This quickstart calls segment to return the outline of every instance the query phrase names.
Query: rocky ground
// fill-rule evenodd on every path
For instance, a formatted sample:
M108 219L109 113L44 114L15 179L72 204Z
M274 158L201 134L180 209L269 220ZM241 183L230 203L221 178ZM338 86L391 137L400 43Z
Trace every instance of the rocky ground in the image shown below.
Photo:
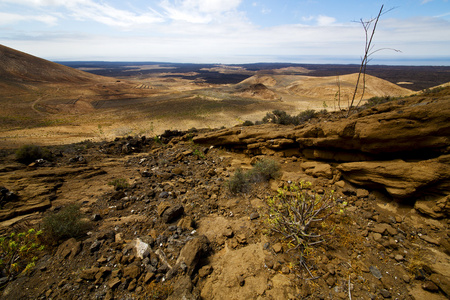
M68 203L79 203L83 212L93 225L86 235L46 246L34 268L8 282L2 277L2 299L401 299L446 299L450 296L449 189L449 94L439 94L398 101L363 111L345 120L333 115L311 120L300 126L261 125L203 132L168 132L159 139L132 137L94 144L89 142L52 148L54 158L53 162L37 161L28 166L15 162L13 152L3 151L0 168L0 184L3 188L0 230L3 234L39 227L43 217L57 212ZM268 224L266 199L288 182L312 181L311 189L321 195L333 189L337 205L332 215L319 225L322 232L329 232L324 243L313 246L306 253L306 267L299 266L297 257L280 236L271 232ZM226 184L237 168L250 169L253 163L262 158L274 159L281 165L281 176L273 181L254 184L247 193L231 194ZM127 182L119 190L109 183L116 179L123 179Z

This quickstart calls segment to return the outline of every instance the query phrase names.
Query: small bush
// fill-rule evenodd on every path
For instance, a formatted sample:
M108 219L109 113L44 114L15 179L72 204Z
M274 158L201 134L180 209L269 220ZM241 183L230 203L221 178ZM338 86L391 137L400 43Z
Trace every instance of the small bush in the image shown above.
M368 108L381 104L395 100L396 98L388 96L384 96L386 97L373 97L367 100L365 107Z
M248 185L249 183L247 174L241 169L239 167L228 182L228 187L231 193L235 194L237 193L244 192L248 189Z
M251 121L247 120L243 122L242 126L252 126L255 124Z
M43 231L37 231L34 229L30 229L26 232L17 233L12 233L8 236L0 237L0 274L2 274L9 278L13 278L14 277L22 272L26 272L35 266L35 263L38 258L37 255L45 248L40 243L39 237Z
M86 233L90 228L90 222L84 219L83 220L83 215L80 210L80 205L74 204L70 204L65 207L58 212L49 215L43 219L43 228L46 235L50 240L57 241L74 237L78 237Z
M129 186L128 182L123 178L118 178L109 182L108 184L114 186L114 189L117 190L123 190L128 188Z
M280 173L280 166L276 161L268 159L264 159L260 161L259 161L255 164L253 168L250 172L250 180L253 182L257 182L268 181L271 179L275 179L279 177Z
M319 195L308 189L312 185L307 182L301 182L298 184L290 184L278 190L276 195L267 199L268 211L267 222L273 232L280 234L287 243L291 250L298 250L300 266L307 268L304 258L310 247L316 244L322 243L324 235L320 232L321 226L326 218L331 215L332 209L335 205L335 200L332 192Z
M315 117L316 115L316 114L315 110L309 109L307 110L306 110L297 115L296 120L297 118L297 124L294 125L298 125L311 119Z
M29 164L39 159L51 160L52 158L51 152L48 149L44 148L39 147L41 146L31 145L25 145L18 149L15 154L17 160L22 163L27 164Z
M245 173L242 169L237 169L234 174L228 182L228 187L231 193L247 192L249 190L252 183L262 182L277 178L280 174L280 166L276 161L268 159L264 159L255 164L253 168Z
M285 125L293 124L295 122L292 116L288 115L285 111L277 110L275 110L270 113L267 113L265 117L262 120L263 123L271 123Z
M439 87L435 87L430 89L431 88L425 88L427 89L423 90L423 95L434 95L438 94L442 91L446 89L445 87L437 86Z
M270 113L267 113L265 117L262 119L262 123L271 123L285 125L299 125L315 117L317 113L313 110L309 109L300 113L296 116L292 116L288 114L284 111L279 110L275 110Z

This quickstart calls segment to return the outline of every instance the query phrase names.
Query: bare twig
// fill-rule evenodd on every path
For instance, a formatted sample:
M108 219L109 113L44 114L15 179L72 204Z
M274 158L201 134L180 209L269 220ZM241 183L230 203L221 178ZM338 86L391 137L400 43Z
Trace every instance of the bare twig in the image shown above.
M367 65L371 59L370 58L372 55L382 50L392 50L396 52L402 52L396 49L390 48L382 48L374 50L372 44L379 20L381 16L389 12L395 8L384 11L384 5L382 5L376 17L371 19L367 21L360 19L359 24L360 22L364 30L365 36L365 44L363 56L361 57L361 61L355 86L351 99L348 104L348 110L345 117L349 117L353 109L357 108L361 103L364 97L366 90L366 77ZM341 86L339 80L337 80L338 92L338 105L340 102L340 94ZM360 91L359 99L355 107L354 106L358 93ZM343 111L340 106L338 110Z
M352 300L351 291L351 285L350 276L349 274L348 284L348 288L349 300Z

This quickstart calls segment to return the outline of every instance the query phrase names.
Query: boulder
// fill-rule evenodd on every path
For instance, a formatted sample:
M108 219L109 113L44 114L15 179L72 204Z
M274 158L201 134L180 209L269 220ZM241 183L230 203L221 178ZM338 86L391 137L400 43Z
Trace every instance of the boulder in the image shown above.
M74 238L70 238L61 244L58 248L58 249L55 256L62 260L67 259L73 259L81 250L81 242L78 241Z
M141 259L143 259L148 256L149 256L151 249L149 245L138 238L137 239L133 241L134 245L135 252L137 257Z
M445 196L447 197L442 197L437 199L429 200L425 199L421 199L416 201L414 207L419 213L426 215L432 218L438 219L445 218L450 216L450 196Z
M180 252L180 253L175 265L169 273L167 277L170 278L174 276L182 267L186 269L186 274L190 276L192 275L200 259L205 257L210 249L208 237L201 235L187 242Z
M425 192L431 188L435 192L447 193L450 192L450 155L445 155L438 158L415 162L408 162L401 160L385 161L363 162L356 162L344 163L337 166L337 169L342 172L345 179L357 185L378 188L383 188L393 197L399 199L407 198Z
M177 220L178 219L182 216L184 212L184 208L182 205L178 204L171 206L164 210L161 215L162 221L166 223L170 223Z
M332 179L333 177L333 171L330 165L325 163L315 162L305 162L300 166L304 169L305 173L311 176L316 177L323 177L328 179Z

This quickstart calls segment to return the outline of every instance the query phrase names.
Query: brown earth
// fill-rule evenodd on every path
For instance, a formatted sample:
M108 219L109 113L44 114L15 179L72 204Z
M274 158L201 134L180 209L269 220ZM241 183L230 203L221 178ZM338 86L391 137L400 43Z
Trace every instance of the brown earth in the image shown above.
M9 279L1 273L2 299L334 299L447 299L450 295L449 191L450 103L448 87L358 110L347 119L342 112L320 114L298 126L269 124L254 126L237 126L220 130L166 131L157 138L145 138L140 116L152 113L155 118L171 110L171 116L148 127L152 137L158 129L153 126L165 125L172 129L190 125L185 115L174 116L174 108L192 113L193 122L204 125L219 115L223 120L259 114L263 103L278 109L280 100L224 98L224 94L234 93L253 84L261 84L255 89L283 94L283 107L299 107L297 98L279 86L299 85L298 78L272 75L259 82L245 82L235 86L222 87L163 79L150 82L103 79L75 87L70 83L17 83L18 92L1 103L12 113L3 132L3 149L36 140L43 144L67 144L48 148L54 153L52 161L38 160L27 166L16 162L13 150L0 150L1 235L39 227L43 218L58 212L68 203L78 203L92 226L88 234L47 245L32 270ZM305 265L299 264L298 253L279 235L269 229L267 200L279 188L300 181L313 182L308 192L323 195L333 189L336 206L328 218L312 228L317 233L328 233L324 242L310 247L305 253ZM272 181L256 183L246 193L232 194L226 186L238 168L250 169L255 162L264 158L269 158L280 163L281 175ZM33 122L55 121L62 116L71 119L55 126L41 126ZM127 186L116 191L110 183L116 179L126 180ZM127 137L111 139L120 126L127 126L121 133ZM87 137L104 141L68 144ZM85 94L77 102L66 101L81 91ZM31 90L43 93L36 99ZM19 107L24 118L17 120ZM154 86L155 81L168 86Z
M167 78L167 68L161 69L161 73L147 77L139 76L119 79L95 75L47 61L9 48L1 46L0 91L2 109L0 113L0 148L12 148L28 143L47 145L64 144L78 142L88 139L98 141L131 134L157 135L168 129L187 130L191 128L211 128L230 127L248 120L254 121L261 120L267 112L277 109L287 111L291 114L297 114L306 109L322 110L326 107L330 110L337 109L338 105L334 99L337 92L336 77L311 77L293 74L289 72L308 73L304 68L290 68L276 70L275 75L256 75L236 85L208 84L202 81L185 79L180 77ZM409 95L411 91L374 77L368 76L365 99L375 96L396 95ZM346 106L348 95L356 75L340 76L342 107ZM223 66L217 70L221 72L245 72L240 68ZM154 66L137 66L138 69L157 68Z
M80 203L85 214L95 225L89 234L46 249L33 270L9 282L2 294L2 299L93 299L159 299L167 297L171 299L325 299L446 299L450 294L448 217L450 213L448 156L449 146L449 90L445 89L430 95L394 101L361 111L348 119L339 117L339 113L319 116L300 126L263 125L196 132L168 132L160 137L163 144L137 136L98 144L84 143L53 148L56 157L53 162L42 162L27 166L16 163L12 154L3 154L0 183L17 196L3 205L1 231L6 232L38 226L43 216L53 213L68 203ZM320 194L334 189L338 208L317 230L335 228L322 244L312 247L306 257L307 269L298 265L296 254L266 223L267 215L266 197L274 194L277 188L297 181L312 181L314 190ZM254 185L250 192L232 195L225 186L237 168L249 169L254 162L264 157L280 162L282 174L278 179ZM130 185L125 189L117 192L108 182L123 177ZM384 128L390 128L391 135L385 134Z

